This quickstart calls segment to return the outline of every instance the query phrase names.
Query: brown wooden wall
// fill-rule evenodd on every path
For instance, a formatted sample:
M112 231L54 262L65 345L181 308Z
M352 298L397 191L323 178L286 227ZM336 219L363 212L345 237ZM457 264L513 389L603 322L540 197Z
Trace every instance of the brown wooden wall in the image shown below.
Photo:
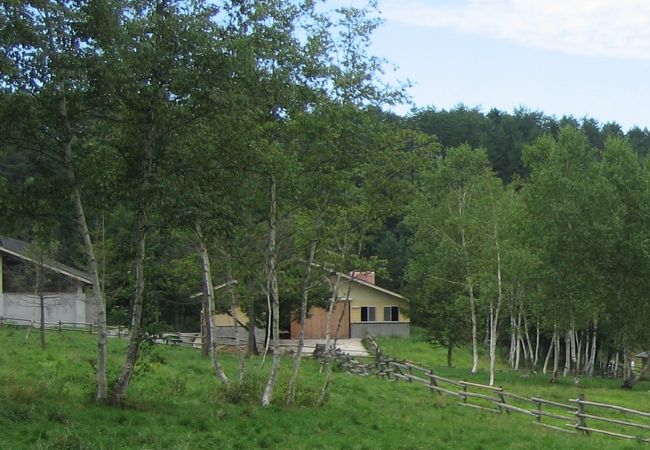
M327 310L319 307L312 307L309 311L305 324L305 339L320 339L325 338L327 322ZM334 338L339 319L343 313L343 317L337 338L350 338L350 303L341 301L336 303L336 307L334 313L332 323L330 327L331 333L331 337ZM299 339L300 326L297 320L292 320L291 325L291 339Z

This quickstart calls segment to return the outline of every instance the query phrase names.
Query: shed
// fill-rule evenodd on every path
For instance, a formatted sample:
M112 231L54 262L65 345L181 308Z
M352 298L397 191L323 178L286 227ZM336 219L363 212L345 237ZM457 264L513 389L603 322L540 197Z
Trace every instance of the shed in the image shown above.
M89 301L92 282L89 274L73 267L45 258L40 260L34 247L28 243L20 240L0 236L0 316L7 322L35 321L40 323L40 301L39 294L36 290L36 269L40 267L46 276L40 293L44 298L45 322L64 322L70 324L96 322L97 310L95 305Z

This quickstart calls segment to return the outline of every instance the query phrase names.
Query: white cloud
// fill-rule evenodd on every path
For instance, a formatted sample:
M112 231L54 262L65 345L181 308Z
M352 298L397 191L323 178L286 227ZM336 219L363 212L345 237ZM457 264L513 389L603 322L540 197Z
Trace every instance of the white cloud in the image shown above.
M409 25L437 28L448 28L461 33L471 33L532 47L578 55L643 60L650 60L650 2L643 0L457 0L453 1L437 0L380 0L380 8L387 19Z

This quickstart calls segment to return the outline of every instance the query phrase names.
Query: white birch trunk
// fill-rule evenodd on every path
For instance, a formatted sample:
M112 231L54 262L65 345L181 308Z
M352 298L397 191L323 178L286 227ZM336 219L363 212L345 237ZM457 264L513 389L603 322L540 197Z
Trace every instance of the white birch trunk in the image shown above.
M554 351L553 370L552 381L554 384L557 380L559 370L560 350L560 341L559 334L557 330L557 325L554 328Z
M493 308L492 300L490 303L490 374L489 386L494 386L494 372L496 356L496 349L498 334L498 326L499 314L503 296L502 289L502 282L501 265L500 250L498 236L498 227L497 222L495 222L494 229L494 240L496 253L497 271L496 275L497 281L497 290L498 294L497 303Z
M305 267L301 290L302 295L299 322L299 331L298 348L293 360L291 373L287 389L287 406L292 405L295 399L297 381L304 345L304 330L308 305L309 290L311 269L314 261L317 241L313 239L310 243L308 258Z
M589 367L587 371L588 376L593 376L597 347L597 320L594 320L594 325L592 338L591 343L591 351Z
M471 373L475 374L478 370L478 354L477 331L476 302L474 297L472 281L470 279L468 289L469 293L470 305L471 327L472 353L472 366Z
M73 133L68 118L66 98L62 97L60 108L60 113L66 129L67 137L64 146L64 164L68 180L72 186L72 195L75 211L76 220L78 224L88 267L91 277L93 302L97 310L97 324L98 340L97 347L96 380L97 388L95 398L99 401L105 401L108 397L107 368L107 344L106 321L106 309L103 290L100 281L98 265L80 193L76 180L76 174L74 169L72 147Z
M514 315L511 307L510 310L510 340L509 353L508 360L512 369L514 369L515 365L516 343L517 336L516 335L516 327Z
M272 315L273 359L271 371L263 393L261 402L262 406L269 406L272 398L274 388L277 381L281 361L279 335L279 291L277 281L277 248L276 235L277 213L276 180L274 175L270 175L269 198L270 207L269 214L268 262L269 290L269 294L271 302Z
M539 321L537 321L536 328L536 340L534 352L534 358L532 367L534 371L535 370L537 366L539 354L540 342L540 332Z
M547 373L547 369L550 358L553 353L554 349L555 338L555 334L553 334L552 337L546 356L543 367L542 371L543 375Z
M569 374L571 366L571 330L568 330L565 336L565 363L563 373L564 378Z
M473 284L467 252L467 245L465 235L465 230L461 227L460 231L461 241L461 246L465 255L465 279L467 284L470 306L471 332L472 348L472 366L471 373L477 373L478 369L478 354L477 331L476 304L474 296ZM459 215L463 217L464 211L464 207L466 199L466 192L459 192Z
M225 385L231 384L220 363L218 355L217 339L214 327L214 289L212 281L211 268L208 250L199 226L197 224L196 229L198 240L198 244L202 267L202 275L207 301L206 305L208 318L207 322L210 330L208 334L210 338L210 356L215 374L220 381Z
M585 345L584 356L581 361L582 363L582 372L585 374L589 373L588 372L590 360L590 341L591 337L588 330L586 331L585 332Z

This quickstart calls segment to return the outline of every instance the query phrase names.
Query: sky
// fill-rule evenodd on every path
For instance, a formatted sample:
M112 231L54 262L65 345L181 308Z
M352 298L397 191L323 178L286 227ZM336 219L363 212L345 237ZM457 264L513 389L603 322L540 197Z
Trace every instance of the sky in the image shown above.
M650 1L642 0L378 0L378 6L385 21L374 35L370 53L386 58L395 68L394 72L389 66L387 77L394 80L410 81L413 85L408 91L415 106L421 108L449 109L461 103L470 107L478 107L485 112L494 107L507 112L522 106L554 116L572 115L577 118L592 117L602 124L612 121L619 123L625 131L634 126L650 127ZM394 110L399 113L407 113L411 107L403 104Z

